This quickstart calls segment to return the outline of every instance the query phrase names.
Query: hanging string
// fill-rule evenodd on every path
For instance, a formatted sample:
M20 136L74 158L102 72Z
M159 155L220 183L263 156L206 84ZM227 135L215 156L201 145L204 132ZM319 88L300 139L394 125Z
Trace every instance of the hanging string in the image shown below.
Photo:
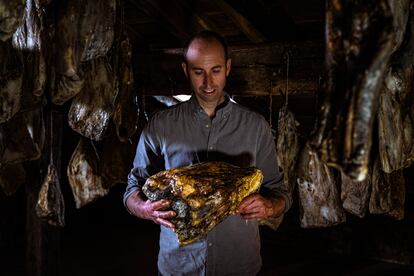
M285 96L285 106L289 105L288 104L288 100L289 86L289 72L290 60L290 56L289 51L287 51L285 52L286 66L286 79Z
M53 143L54 145L53 136L53 111L51 108L50 113L50 131L49 135L50 143L50 159L49 164L53 164L54 166L53 152Z

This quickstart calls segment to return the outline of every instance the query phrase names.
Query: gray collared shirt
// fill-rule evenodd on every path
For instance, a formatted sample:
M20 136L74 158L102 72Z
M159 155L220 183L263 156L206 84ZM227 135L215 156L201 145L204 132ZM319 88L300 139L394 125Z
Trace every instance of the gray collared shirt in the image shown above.
M190 100L154 114L142 132L131 172L128 178L128 184L124 197L124 205L129 195L142 187L148 177L162 170L180 167L204 161L222 161L243 167L254 166L262 170L264 177L260 193L266 196L281 195L286 199L286 212L292 204L276 160L275 146L270 127L262 116L239 105L226 98L225 104L217 110L214 118L210 119L198 104L194 95ZM205 238L180 248L175 232L161 225L160 242L160 249L158 259L158 268L162 275L255 275L261 269L260 242L258 223L254 220L243 220L239 216L231 215L212 230Z

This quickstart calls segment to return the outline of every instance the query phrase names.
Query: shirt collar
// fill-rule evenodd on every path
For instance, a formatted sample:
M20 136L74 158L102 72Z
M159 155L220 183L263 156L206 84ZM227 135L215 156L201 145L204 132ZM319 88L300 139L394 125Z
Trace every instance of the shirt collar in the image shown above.
M214 117L220 118L224 117L225 119L230 112L233 104L233 102L231 102L229 94L225 91L225 98L224 102L220 105L216 111L216 116ZM199 104L195 95L193 94L190 99L189 101L190 101L191 108L195 113L200 114L205 114L204 110L202 108Z

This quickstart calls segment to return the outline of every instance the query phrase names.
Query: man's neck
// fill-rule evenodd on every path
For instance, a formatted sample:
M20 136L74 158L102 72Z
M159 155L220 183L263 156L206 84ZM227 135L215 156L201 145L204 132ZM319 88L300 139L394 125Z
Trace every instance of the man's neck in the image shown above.
M200 107L204 110L211 120L214 117L217 109L225 100L224 96L223 98L222 98L218 101L214 103L199 102Z

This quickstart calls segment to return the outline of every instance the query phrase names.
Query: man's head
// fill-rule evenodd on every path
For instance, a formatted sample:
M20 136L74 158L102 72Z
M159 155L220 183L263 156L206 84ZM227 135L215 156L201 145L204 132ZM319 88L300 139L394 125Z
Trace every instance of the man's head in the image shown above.
M227 47L223 38L219 35L210 31L204 31L191 38L184 49L184 62L181 64L185 74L189 80L192 88L200 104L203 108L206 107L216 106L224 101L224 89L226 82L226 78L231 70L231 61L227 56Z

